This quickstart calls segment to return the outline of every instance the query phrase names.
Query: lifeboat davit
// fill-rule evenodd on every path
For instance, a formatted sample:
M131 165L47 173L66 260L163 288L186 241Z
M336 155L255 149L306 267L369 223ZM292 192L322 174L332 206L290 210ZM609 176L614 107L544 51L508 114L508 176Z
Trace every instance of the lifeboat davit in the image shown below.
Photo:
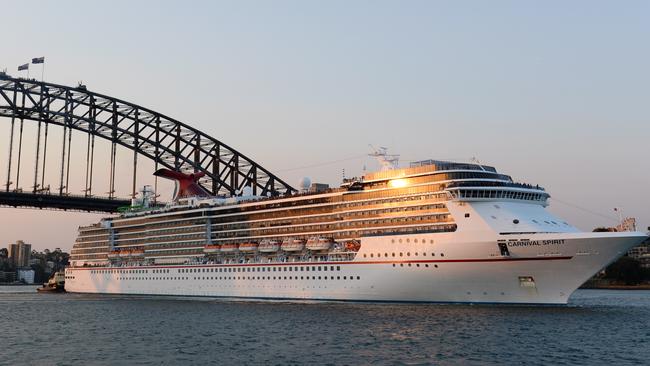
M264 253L273 252L277 252L280 248L280 242L276 240L263 240L260 244L258 248L259 252L266 252Z
M330 249L334 242L335 241L331 238L319 237L313 237L308 240L306 245L307 249L314 251L326 250Z
M204 253L209 254L214 254L220 252L221 247L219 246L221 245L207 245L205 246L204 247Z
M249 242L247 243L243 243L239 245L239 250L243 252L253 252L257 251L258 248L258 244L253 242Z
M220 251L224 253L229 253L238 252L239 250L239 245L237 244L223 244Z
M305 240L303 239L294 239L291 238L284 240L281 246L281 250L288 252L297 251L301 251L304 249L305 245Z
M144 250L132 250L131 253L132 256L135 257L140 257L144 256Z

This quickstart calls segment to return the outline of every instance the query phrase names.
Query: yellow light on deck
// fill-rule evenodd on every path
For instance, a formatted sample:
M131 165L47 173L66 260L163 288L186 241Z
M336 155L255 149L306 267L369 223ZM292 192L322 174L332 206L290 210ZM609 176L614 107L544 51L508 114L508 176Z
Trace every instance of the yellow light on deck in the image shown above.
M390 188L401 188L407 186L407 180L405 179L392 179L394 180L390 180L388 184Z

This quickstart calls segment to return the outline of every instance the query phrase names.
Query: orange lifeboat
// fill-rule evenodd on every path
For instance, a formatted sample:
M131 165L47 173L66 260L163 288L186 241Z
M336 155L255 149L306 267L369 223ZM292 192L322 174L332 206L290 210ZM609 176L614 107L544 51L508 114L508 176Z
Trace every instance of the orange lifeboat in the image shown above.
M130 257L131 255L131 251L129 250L120 250L119 253L119 257L124 258Z
M222 244L221 247L220 251L223 253L231 253L238 252L239 250L239 245L237 244Z
M263 240L260 244L258 248L259 251L262 252L266 253L271 252L277 252L280 248L280 242L276 240Z
M334 241L332 238L320 237L313 237L308 240L306 245L307 249L314 251L327 250L333 245Z
M296 239L290 238L285 240L284 240L281 246L281 249L286 252L301 251L304 249L305 245L305 240L303 239Z
M354 241L349 241L345 243L345 248L346 250L356 252L360 250L361 244L357 241L356 241L352 240Z
M204 253L209 254L214 254L220 252L221 247L219 246L221 245L210 244L212 245L208 245L204 246Z
M258 244L253 242L249 242L247 243L243 243L239 245L239 250L243 252L254 252L258 250Z
M119 257L120 253L120 251L118 250L112 250L114 251L110 251L107 256L108 256L109 259L115 259Z

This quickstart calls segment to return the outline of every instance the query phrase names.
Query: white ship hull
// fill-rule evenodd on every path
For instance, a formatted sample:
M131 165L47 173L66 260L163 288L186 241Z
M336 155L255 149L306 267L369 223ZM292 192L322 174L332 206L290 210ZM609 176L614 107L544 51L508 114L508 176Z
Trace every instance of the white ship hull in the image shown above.
M270 299L296 299L374 301L491 303L566 304L570 295L586 280L647 237L641 233L566 233L513 235L497 235L487 238L475 234L440 233L402 236L369 237L362 239L361 250L353 261L305 262L254 264L190 265L168 266L70 268L66 270L66 288L67 292L84 293L195 296ZM509 255L502 255L497 244L498 239L508 239Z

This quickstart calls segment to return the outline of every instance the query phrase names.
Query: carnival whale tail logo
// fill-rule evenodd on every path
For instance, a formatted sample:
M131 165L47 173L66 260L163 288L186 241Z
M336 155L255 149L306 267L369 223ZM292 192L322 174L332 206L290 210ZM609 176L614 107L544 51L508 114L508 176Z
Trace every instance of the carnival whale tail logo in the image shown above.
M173 200L176 201L181 198L194 197L211 197L212 195L208 191L198 184L198 180L205 175L205 172L199 172L191 174L187 174L167 169L159 169L153 174L156 176L161 177L175 181L175 191Z

